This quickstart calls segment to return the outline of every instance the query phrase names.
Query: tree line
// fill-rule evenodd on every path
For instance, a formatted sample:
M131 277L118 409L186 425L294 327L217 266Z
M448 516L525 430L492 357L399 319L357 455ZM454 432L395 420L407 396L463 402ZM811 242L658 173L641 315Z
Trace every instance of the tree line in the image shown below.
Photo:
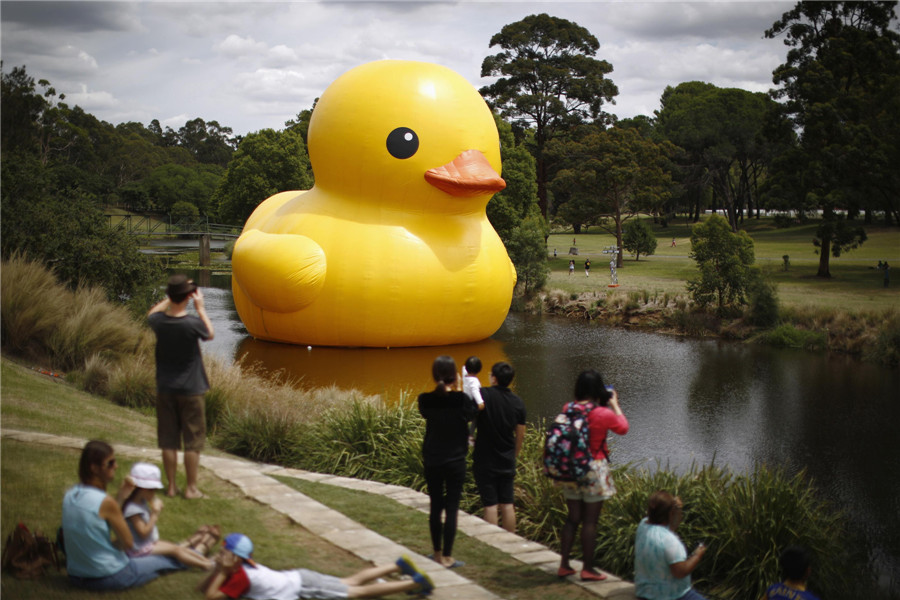
M480 75L495 81L479 90L496 114L507 188L488 203L488 216L509 251L526 291L542 288L547 276L545 240L551 226L606 229L623 246L629 223L648 213L664 225L679 213L696 223L707 208L723 212L732 232L765 209L820 221L814 243L820 255L819 276L829 277L828 260L865 242L864 225L879 219L890 225L900 225L900 118L900 37L896 30L896 1L799 3L763 33L767 38L780 38L788 48L784 62L773 72L773 90L762 94L693 80L665 88L655 113L622 120L604 110L618 95L611 64L599 57L600 43L584 26L542 13L505 26L488 42L497 52L484 59ZM192 119L175 131L154 120L147 126L133 122L111 125L72 105L45 80L35 81L22 66L3 72L0 141L2 156L2 254L24 251L53 265L64 281L102 284L113 298L132 297L160 274L125 235L106 229L101 210L110 204L165 213L175 218L203 216L239 227L261 201L279 191L310 188L314 182L305 145L312 108L302 110L280 130L266 129L240 136L214 120Z

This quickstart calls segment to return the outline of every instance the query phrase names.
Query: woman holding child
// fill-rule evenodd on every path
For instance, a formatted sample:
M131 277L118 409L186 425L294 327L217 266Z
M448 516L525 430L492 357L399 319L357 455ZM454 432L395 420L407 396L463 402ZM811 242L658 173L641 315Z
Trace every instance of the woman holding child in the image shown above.
M448 568L458 567L465 564L451 557L457 526L457 515L466 473L466 461L469 434L468 423L476 416L478 409L475 401L460 390L455 360L449 356L443 355L436 358L433 364L432 373L436 386L433 391L420 394L418 398L419 411L426 420L426 429L422 447L426 482L430 499L429 527L434 551L432 559Z

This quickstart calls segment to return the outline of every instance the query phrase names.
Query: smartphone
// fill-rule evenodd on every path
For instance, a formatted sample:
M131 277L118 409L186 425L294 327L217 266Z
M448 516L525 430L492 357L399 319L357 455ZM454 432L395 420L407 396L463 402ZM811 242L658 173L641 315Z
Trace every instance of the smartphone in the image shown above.
M614 385L605 385L605 389L609 392L612 393L615 389Z

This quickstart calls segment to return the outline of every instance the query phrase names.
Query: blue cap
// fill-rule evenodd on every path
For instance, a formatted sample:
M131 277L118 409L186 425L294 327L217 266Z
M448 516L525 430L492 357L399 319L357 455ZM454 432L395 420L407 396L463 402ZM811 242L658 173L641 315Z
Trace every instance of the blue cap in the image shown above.
M252 541L245 535L238 533L231 533L224 538L224 548L239 557L248 560L252 560L252 555L254 547Z

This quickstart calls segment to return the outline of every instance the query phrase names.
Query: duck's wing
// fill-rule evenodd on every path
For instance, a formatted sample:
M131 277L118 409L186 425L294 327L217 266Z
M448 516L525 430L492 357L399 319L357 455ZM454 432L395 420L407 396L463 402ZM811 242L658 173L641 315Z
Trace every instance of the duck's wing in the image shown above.
M254 304L265 310L281 313L296 312L312 302L318 297L325 280L327 267L324 251L315 241L303 235L266 233L255 229L245 230L235 244L232 259L233 276L244 292Z

